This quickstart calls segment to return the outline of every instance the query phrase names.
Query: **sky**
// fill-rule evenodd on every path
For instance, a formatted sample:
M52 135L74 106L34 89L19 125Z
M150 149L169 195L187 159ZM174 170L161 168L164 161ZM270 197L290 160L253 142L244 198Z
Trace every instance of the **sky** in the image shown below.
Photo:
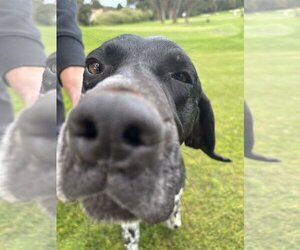
M118 7L116 6L120 3L123 7L126 6L127 2L127 0L100 0L100 3L105 6L107 6Z
M44 0L44 2L43 0L44 4L54 4L55 2L55 0Z

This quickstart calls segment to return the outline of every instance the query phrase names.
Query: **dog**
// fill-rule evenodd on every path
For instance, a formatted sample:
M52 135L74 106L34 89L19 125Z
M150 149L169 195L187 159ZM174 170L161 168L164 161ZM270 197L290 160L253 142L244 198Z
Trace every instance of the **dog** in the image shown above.
M125 248L132 250L138 249L140 219L152 224L166 221L167 226L174 229L181 226L180 211L180 198L184 187L185 171L184 164L180 151L180 145L184 143L191 148L200 149L210 157L223 162L231 161L215 152L215 133L214 116L211 104L203 90L195 68L186 53L175 43L163 37L151 37L145 38L134 35L122 35L106 42L87 56L83 84L83 95L78 105L69 114L60 134L58 143L57 186L58 198L63 201L80 201L86 213L96 220L121 223Z
M12 124L7 128L1 144L0 153L0 197L5 200L11 202L24 202L37 201L50 216L55 217L56 205L56 144L57 140L56 125L56 85L57 79L55 70L56 68L56 55L54 53L47 58L45 71L44 71L40 97L33 106L23 110Z
M254 137L253 118L252 114L248 105L245 100L244 103L244 156L247 158L259 161L268 162L280 162L280 160L275 158L267 157L253 152L253 150L255 142Z

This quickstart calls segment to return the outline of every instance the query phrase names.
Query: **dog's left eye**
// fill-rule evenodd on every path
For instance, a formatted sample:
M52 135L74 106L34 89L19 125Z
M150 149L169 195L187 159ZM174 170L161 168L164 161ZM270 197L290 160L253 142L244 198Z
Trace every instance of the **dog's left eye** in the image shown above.
M172 74L171 78L172 76L172 78L181 82L188 83L188 84L192 84L192 80L188 73L184 72L180 72L178 73Z
M91 62L87 65L87 69L89 73L94 75L102 73L103 69L102 70L102 65L98 62L97 61L93 61Z

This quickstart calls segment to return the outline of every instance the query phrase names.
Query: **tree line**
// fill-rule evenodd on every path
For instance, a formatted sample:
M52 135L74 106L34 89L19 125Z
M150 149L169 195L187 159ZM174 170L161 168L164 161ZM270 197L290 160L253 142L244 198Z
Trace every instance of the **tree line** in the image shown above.
M300 7L300 1L298 0L253 0L249 1L246 1L245 4L245 12L250 13L250 12L267 11L274 10L291 8Z
M55 3L49 3L45 4L43 0L32 0L33 8L33 18L38 24L49 25L54 25L55 23L56 11L56 7Z
M139 9L146 10L152 10L157 19L164 23L166 19L171 19L176 24L178 17L183 15L187 23L189 17L205 13L209 13L213 12L229 10L230 9L243 8L244 4L244 0L127 0L127 5L130 6L132 5Z
M240 8L244 8L244 0L127 0L127 7L133 7L145 13L150 13L150 19L158 19L162 23L169 19L176 23L178 18L184 16L187 23L190 16L194 16L206 13L210 13ZM248 13L262 11L300 7L300 3L299 0L250 0L245 2L245 12ZM53 25L55 22L55 15L56 11L55 4L45 4L43 0L33 0L33 13L35 21L41 24L48 25ZM78 6L78 20L80 24L89 25L92 12L93 9L104 9L99 0L91 0L88 4L83 0L77 0ZM119 4L116 10L122 10L123 6Z

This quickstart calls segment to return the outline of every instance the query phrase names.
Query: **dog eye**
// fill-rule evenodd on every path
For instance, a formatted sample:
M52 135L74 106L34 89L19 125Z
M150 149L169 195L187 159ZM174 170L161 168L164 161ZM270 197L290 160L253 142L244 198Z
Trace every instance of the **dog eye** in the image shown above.
M57 66L56 63L54 63L50 65L49 68L52 73L56 74L57 70Z
M92 62L87 65L87 69L89 73L94 75L102 73L103 69L101 64L99 62L95 61Z
M192 84L192 80L188 73L184 72L178 72L180 73L176 73L171 76L172 78L181 82L188 83L188 84Z

